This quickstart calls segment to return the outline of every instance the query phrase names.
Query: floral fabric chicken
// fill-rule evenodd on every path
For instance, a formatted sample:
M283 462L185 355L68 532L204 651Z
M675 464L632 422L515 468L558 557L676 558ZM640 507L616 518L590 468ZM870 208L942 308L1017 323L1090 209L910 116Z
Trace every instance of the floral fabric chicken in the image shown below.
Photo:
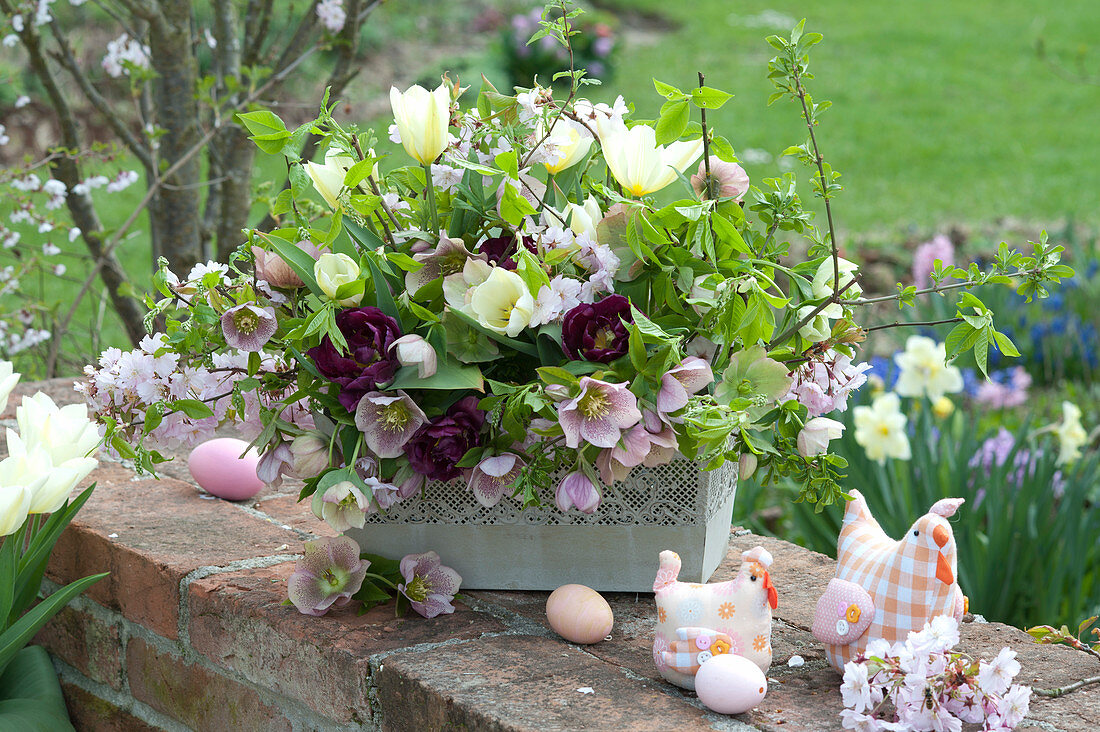
M892 643L905 639L910 631L918 632L935 616L948 615L960 620L964 613L965 599L957 582L957 552L952 530L948 520L965 500L954 498L940 500L912 525L904 537L898 542L887 536L871 514L863 497L857 490L851 490L838 542L837 573L818 602L814 617L813 634L824 643L828 660L838 670L864 650L870 641L880 638Z
M681 565L680 557L673 551L661 551L659 568L654 584L658 618L653 650L655 664L664 679L683 688L694 689L694 676L699 667L714 655L732 653L746 657L766 672L771 662L771 610L777 608L777 593L767 573L773 559L768 551L758 546L742 554L742 563L737 576L730 581L710 584L686 583L677 580Z

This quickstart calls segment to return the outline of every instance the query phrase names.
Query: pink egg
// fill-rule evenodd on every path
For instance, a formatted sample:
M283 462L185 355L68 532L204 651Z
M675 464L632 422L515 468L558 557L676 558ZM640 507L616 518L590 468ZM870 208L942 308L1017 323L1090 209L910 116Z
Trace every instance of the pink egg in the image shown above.
M188 466L192 476L199 486L212 495L228 500L237 501L249 499L258 493L264 486L255 473L260 458L254 449L249 450L243 457L239 457L248 446L248 442L233 438L216 438L196 446L189 455Z
M721 714L739 714L750 710L762 701L767 691L767 680L764 674L756 664L742 656L731 654L723 654L714 656L701 665L695 677L695 689L699 699L708 709Z

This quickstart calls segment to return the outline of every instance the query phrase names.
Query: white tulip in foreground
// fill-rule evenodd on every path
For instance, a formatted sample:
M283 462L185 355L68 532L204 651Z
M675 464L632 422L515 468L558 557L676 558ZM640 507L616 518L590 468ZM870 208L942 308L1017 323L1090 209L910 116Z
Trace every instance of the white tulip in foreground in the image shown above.
M625 192L638 197L661 190L676 179L677 173L681 173L699 158L704 148L702 139L672 142L666 146L657 145L654 128L640 124L628 129L623 123L597 117L596 122L603 154L608 167Z
M450 113L450 90L442 83L436 90L429 92L418 84L401 93L393 86L390 91L391 106L402 144L408 154L423 165L429 165L446 149L449 139L448 132Z

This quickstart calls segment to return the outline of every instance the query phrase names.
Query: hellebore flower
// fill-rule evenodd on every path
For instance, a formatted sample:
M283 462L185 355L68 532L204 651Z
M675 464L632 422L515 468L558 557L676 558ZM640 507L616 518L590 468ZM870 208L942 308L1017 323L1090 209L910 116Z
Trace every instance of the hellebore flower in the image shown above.
M799 454L805 458L812 458L826 453L831 440L840 438L845 428L844 424L832 419L824 417L816 417L807 421L803 428L799 433L796 441Z
M336 324L348 345L348 355L340 353L326 334L320 344L306 352L323 376L341 387L338 399L349 412L353 412L361 397L369 391L375 391L391 382L400 362L390 354L390 347L402 335L397 321L376 307L368 307L341 310L336 316Z
M616 122L598 117L596 123L605 161L612 174L628 193L636 197L642 196L661 190L675 180L677 173L681 173L700 156L703 150L703 139L673 142L666 146L656 145L654 128L640 123L629 129L621 122Z
M288 579L287 583L289 599L301 613L314 616L324 615L330 607L344 606L360 588L371 562L360 559L358 543L347 537L341 536L306 542L304 548L304 557L296 563L295 570Z
M617 444L622 435L622 431L631 428L641 420L642 415L638 408L636 396L629 391L627 383L608 383L585 376L579 382L581 391L578 396L558 405L558 416L568 447L575 448L580 446L581 439L599 447L610 448Z
M370 508L371 500L350 481L342 481L330 487L325 493L322 499L322 518L334 531L343 532L353 528L362 528L365 523L365 516Z
M568 474L559 484L555 492L555 502L559 510L565 513L574 507L583 513L589 514L593 513L600 503L600 493L591 479L584 473L580 471L575 471Z
M661 386L657 399L658 411L666 414L678 411L687 405L690 395L698 392L710 384L715 379L710 364L698 357L688 356L676 367L669 370L661 377Z
M462 239L442 236L434 249L429 252L416 252L412 258L423 265L415 271L407 272L405 276L405 285L410 295L415 295L420 288L441 277L462 273L468 260L472 257L480 261L485 261L484 255L473 255L466 247Z
M442 565L440 558L433 550L422 554L410 554L400 560L400 571L405 582L398 585L398 590L408 599L413 610L425 618L433 618L441 614L449 614L454 612L453 599L460 587L462 579L454 569Z
M397 486L384 482L376 477L370 477L365 479L365 483L370 488L375 502L380 509L386 510L403 499Z
M361 398L355 412L355 425L363 433L367 447L379 458L396 458L403 454L405 445L427 420L426 415L405 392L398 390L395 395L389 395L378 392L369 392Z
M266 251L260 247L253 246L252 251L255 262L255 271L257 278L268 282L271 286L286 289L292 289L304 286L303 281L278 253ZM320 256L320 251L311 241L300 241L295 246L308 254L316 261Z
M358 305L364 296L362 291L340 299L337 298L337 292L342 285L354 282L358 279L360 272L359 265L347 255L340 253L336 254L325 253L320 255L314 266L314 272L318 285L325 295L338 304L345 307Z
M642 465L649 467L665 464L672 459L678 446L676 435L671 425L663 421L659 414L647 410L643 415L643 422L639 423L623 434L621 444L611 448L611 458L626 469Z
M690 182L695 193L705 199L732 198L737 201L742 200L750 185L749 177L742 167L736 163L724 161L713 155L709 157L710 175L708 180L706 173L707 162L700 162L697 174L691 176Z
M629 300L621 295L610 295L596 303L583 303L568 311L563 319L562 336L564 351L571 359L607 363L627 353L629 346L629 333L623 321L632 322Z
M503 268L498 267L493 269L488 278L474 289L470 301L470 310L480 325L495 332L504 334L514 338L529 325L534 309L534 298L522 277L516 273Z
M289 441L280 441L276 447L268 449L261 457L257 465L256 472L257 478L266 484L275 487L281 485L283 475L291 473L294 456Z
M297 436L290 444L292 470L293 474L300 478L306 479L317 475L330 466L329 444L321 433L310 432Z
M503 454L483 459L472 471L468 484L478 502L487 507L492 507L498 503L518 476L525 463L516 455L512 453Z
M19 381L21 374L13 372L13 364L9 361L0 361L0 411L5 410L7 405L9 396L12 390Z
M222 331L228 345L245 352L258 352L277 331L277 321L273 307L261 308L249 302L229 309L222 315L221 322Z
M421 335L409 334L397 339L390 347L396 351L397 359L402 366L417 366L419 378L423 379L435 375L437 368L437 355L434 349Z
M456 465L470 448L480 445L481 441L480 433L485 421L485 413L476 407L479 401L477 396L468 396L455 403L445 414L435 418L421 427L406 445L405 453L413 470L421 475L433 480L448 481L458 477L462 472Z
M416 84L403 93L391 86L390 101L401 142L408 154L423 165L430 165L448 147L451 95L446 85L442 84L431 92Z

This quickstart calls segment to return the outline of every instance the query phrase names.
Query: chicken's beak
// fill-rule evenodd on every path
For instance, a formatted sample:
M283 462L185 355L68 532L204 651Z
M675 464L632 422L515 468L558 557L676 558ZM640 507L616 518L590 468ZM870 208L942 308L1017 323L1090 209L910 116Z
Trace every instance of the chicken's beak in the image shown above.
M952 585L954 582L954 575L947 560L942 553L937 553L937 562L936 577L946 585Z
M777 591L771 582L769 573L765 571L763 575L763 587L767 592L769 605L773 610L777 608L778 600L778 596Z

